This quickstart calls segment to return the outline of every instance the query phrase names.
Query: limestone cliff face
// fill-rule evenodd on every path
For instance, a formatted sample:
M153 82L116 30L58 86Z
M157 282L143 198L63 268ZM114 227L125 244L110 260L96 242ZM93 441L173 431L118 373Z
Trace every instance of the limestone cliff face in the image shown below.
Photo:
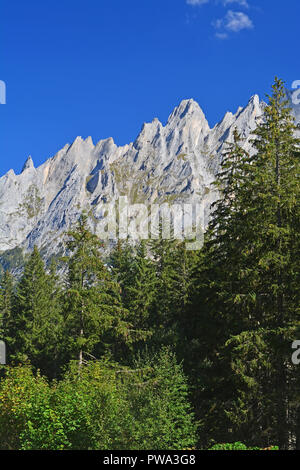
M71 145L67 145L38 168L34 168L31 156L25 163L21 174L16 175L12 169L0 179L0 252L19 246L29 250L35 245L49 253L59 250L60 237L78 218L83 209L91 214L91 225L97 233L103 222L104 205L126 195L130 204L143 203L190 203L204 201L207 214L216 195L211 186L220 165L221 157L227 142L232 140L233 131L236 126L246 141L246 146L250 149L248 140L251 132L263 117L264 104L255 94L245 108L239 108L235 114L227 113L221 122L211 129L199 105L193 100L184 100L174 109L165 126L157 119L143 125L141 132L135 141L123 147L118 147L111 138L99 142L95 145L90 136L85 140L78 136Z

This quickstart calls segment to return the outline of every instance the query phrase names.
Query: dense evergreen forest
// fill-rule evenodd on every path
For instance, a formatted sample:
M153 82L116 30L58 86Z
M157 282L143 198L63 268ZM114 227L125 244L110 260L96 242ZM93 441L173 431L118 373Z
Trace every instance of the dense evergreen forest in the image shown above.
M37 248L30 254L21 277L15 278L8 270L2 275L0 297L0 338L6 342L8 363L0 369L0 449L207 449L225 443L243 442L248 448L261 448L300 449L300 367L292 363L292 341L300 339L299 280L299 151L299 141L295 136L295 123L285 98L283 82L276 78L265 112L265 120L253 134L253 153L249 154L243 149L243 137L236 132L225 156L216 182L221 198L212 206L212 216L205 238L204 247L198 251L187 251L183 241L158 239L143 241L136 245L118 240L107 259L103 257L103 243L89 231L87 217L84 213L75 228L67 234L66 257L46 267Z

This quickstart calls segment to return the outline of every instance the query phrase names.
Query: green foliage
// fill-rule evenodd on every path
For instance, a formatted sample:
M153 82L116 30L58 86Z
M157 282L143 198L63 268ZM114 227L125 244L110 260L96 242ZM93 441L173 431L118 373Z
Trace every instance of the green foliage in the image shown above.
M46 266L36 247L28 258L22 276L17 280L8 271L8 267L17 268L23 260L22 251L14 250L1 255L0 314L0 335L7 343L9 367L1 369L0 388L0 442L3 449L152 449L157 450L201 448L216 450L269 450L293 447L300 448L300 381L297 367L291 363L291 344L300 332L299 287L299 200L299 140L295 139L293 119L284 97L283 83L276 78L263 121L253 133L253 152L248 153L237 130L223 157L216 184L221 197L215 202L203 249L198 252L187 251L181 241L163 239L161 226L157 239L135 245L119 241L105 261L100 240L89 230L87 215L83 213L74 229L68 233L67 252L57 268L55 258ZM136 199L143 189L138 180L131 188L127 188L122 169L113 168L122 186Z
M127 242L121 242L119 240L111 254L109 262L113 278L120 286L122 303L129 313L129 319L134 329L141 329L145 333L141 338L143 341L150 336L150 316L153 309L154 301L156 293L156 278L154 266L148 255L147 245L145 241L140 242L135 249Z
M79 375L77 366L69 371L62 381L50 383L38 373L34 374L29 366L9 368L6 373L6 377L0 381L0 449L25 449L29 450L46 449L58 450L71 449L117 450L126 449L181 449L194 444L196 430L187 396L186 380L173 355L166 350L150 364L139 362L139 370L131 370L105 361L91 363L87 366L82 367Z
M237 131L223 160L217 182L222 197L213 205L214 210L203 253L203 259L197 270L194 286L194 308L198 309L200 323L205 317L207 324L202 332L198 351L203 354L207 365L204 390L199 389L197 400L205 399L206 411L200 408L206 427L206 436L213 430L215 439L244 438L248 443L267 445L269 441L278 442L280 448L288 448L288 428L295 430L298 405L298 380L297 373L290 360L290 346L299 322L299 202L300 198L299 173L299 140L294 137L295 128L292 115L284 96L283 83L276 78L273 93L265 110L265 120L254 132L253 145L255 152L250 155L242 148L243 143ZM289 423L287 409L288 401L293 409Z
M14 248L15 249L5 251L4 253L0 254L0 278L2 277L5 271L11 271L20 269L24 267L25 261L24 255L22 249L18 247Z
M57 285L57 280L55 272L55 265L51 265L49 274L46 272L44 263L36 247L35 247L25 266L24 272L17 286L14 298L14 306L13 310L14 320L11 334L14 338L14 345L10 355L13 360L23 362L29 360L38 368L52 377L57 375L58 359L59 352L62 336L62 319L59 301L60 294Z
M152 257L156 276L155 298L150 320L154 332L152 344L157 346L162 344L166 345L173 344L176 348L180 347L181 337L181 329L183 322L184 315L188 301L189 290L191 281L191 272L195 257L194 253L185 249L185 243L177 240L166 240L161 236L156 240L149 241L151 257Z
M132 328L127 310L122 303L119 284L114 280L101 258L100 252L101 244L97 237L91 233L87 226L87 217L84 213L79 220L76 229L70 232L67 247L70 253L67 259L68 267L68 278L64 296L65 301L64 310L66 328L68 332L66 348L70 351L70 358L74 359L74 354L79 358L79 366L83 365L83 354L102 354L115 347L119 344L129 344L139 338L144 333Z
M175 355L168 349L162 349L159 353L145 360L137 360L136 369L146 368L142 381L130 389L129 393L131 405L131 411L134 417L135 426L134 435L141 444L136 448L159 450L192 448L196 443L196 427L189 399L188 385L181 366L177 363Z
M47 449L60 450L68 447L68 442L64 430L64 424L58 414L51 406L51 391L46 380L38 374L34 377L30 367L25 366L8 369L6 373L6 378L1 380L0 387L0 434L1 450L22 449Z
M13 326L14 322L13 315L14 289L14 281L12 276L7 270L3 276L0 285L0 339L5 341L6 345L11 347L14 343L13 332Z
M239 451L254 450L278 450L278 446L271 446L267 448L263 449L262 449L258 447L248 447L244 444L240 442L237 442L233 443L217 444L210 448L209 450L236 451L241 450Z

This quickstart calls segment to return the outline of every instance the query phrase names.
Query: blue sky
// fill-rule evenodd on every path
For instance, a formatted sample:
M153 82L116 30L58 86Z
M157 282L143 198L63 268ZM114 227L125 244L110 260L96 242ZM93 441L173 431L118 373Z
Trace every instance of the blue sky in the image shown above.
M298 0L146 0L0 0L0 79L7 84L7 103L0 106L0 176L12 167L18 173L29 153L37 166L77 136L92 136L94 142L112 136L117 144L122 145L135 139L143 123L157 117L164 123L173 109L182 99L193 98L199 102L212 126L220 120L227 110L235 111L239 105L245 105L252 94L257 93L263 97L269 89L275 75L282 77L288 85L300 78L299 61L299 30L300 4Z

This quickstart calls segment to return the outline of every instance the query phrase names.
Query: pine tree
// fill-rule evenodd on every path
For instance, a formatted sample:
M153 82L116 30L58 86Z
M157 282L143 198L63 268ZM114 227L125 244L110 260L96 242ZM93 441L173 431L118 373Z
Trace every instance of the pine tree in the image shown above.
M296 127L285 93L283 81L276 79L273 88L273 95L269 97L269 104L265 111L266 121L255 130L254 148L257 152L256 165L253 180L259 203L261 225L263 229L260 242L256 244L259 255L258 264L260 271L261 291L256 303L260 302L260 309L268 319L265 326L272 329L271 341L272 357L268 364L273 365L276 412L276 421L278 444L281 449L288 449L290 425L288 414L290 406L289 402L293 401L293 391L289 389L289 384L292 380L292 373L290 365L290 343L293 339L295 328L299 323L299 264L295 258L299 252L297 248L299 236L299 202L300 190L299 185L300 153L299 148L300 142L295 136Z
M131 321L137 328L141 328L146 331L150 329L150 317L153 310L154 301L156 293L156 279L154 266L152 261L149 257L147 250L147 244L143 239L137 246L136 252L129 277L130 277L130 283L127 288L128 302L127 307L130 313Z
M12 337L13 317L14 291L14 282L13 277L9 271L5 271L0 284L0 339L3 340L8 348L11 349L13 345L14 338Z
M163 239L161 236L157 239L150 240L150 252L153 259L156 275L155 299L153 307L153 312L150 320L153 327L153 341L156 346L167 345L171 345L175 347L182 347L181 343L185 312L188 300L191 270L194 254L185 249L185 243L180 241L171 239L169 240Z
M100 252L102 245L99 239L88 228L88 220L86 214L82 214L75 229L68 233L69 239L67 243L69 255L66 259L68 266L68 277L65 292L65 308L64 306L66 329L66 336L71 357L77 356L80 369L85 359L84 355L89 358L96 355L98 357L108 351L116 353L121 344L128 344L135 341L139 336L139 332L134 330L128 318L128 312L122 303L120 286L113 278L107 266L103 263Z
M218 338L219 345L215 363L224 366L218 382L223 385L223 409L233 428L246 433L248 439L265 442L275 438L282 449L288 448L291 425L288 416L294 394L290 386L293 381L293 371L290 361L290 345L299 321L299 271L297 263L299 220L299 142L294 135L295 127L292 115L284 96L283 82L276 79L263 122L256 130L253 142L254 154L248 155L241 147L238 134L223 161L218 181L223 190L221 199L216 203L205 249L205 262L208 267L202 270L201 280L206 276L207 299L210 303L213 318L219 318L223 327Z
M35 366L51 377L55 376L57 372L58 351L61 338L61 317L59 303L56 294L56 278L53 272L47 273L42 258L36 246L25 265L24 272L17 286L13 327L15 340L14 349L14 360L23 362L29 360Z
M186 449L195 447L197 427L189 400L189 391L186 377L182 369L182 365L178 364L176 356L169 348L163 348L149 357L139 357L135 364L135 369L144 371L137 384L129 383L128 392L133 418L133 430L132 435L134 448L141 449Z
M118 241L110 257L110 265L114 279L118 280L121 288L121 294L122 302L129 313L129 319L134 329L140 333L140 338L142 342L138 341L134 348L144 346L146 341L150 341L153 334L153 326L151 322L156 296L156 287L157 287L155 266L150 256L148 244L145 240L141 240L135 247L128 242L124 242Z
M135 254L133 246L129 242L128 240L121 240L119 239L116 244L111 251L108 262L112 277L116 283L120 286L121 296L122 302L125 308L129 309L130 304L129 299L129 295L128 290L133 281L132 279L133 275L133 267L135 259Z
M249 155L242 149L239 133L235 129L233 143L228 145L228 151L224 154L216 184L222 198L212 205L213 217L206 233L204 247L198 255L198 260L192 274L192 284L190 290L190 301L185 329L189 346L185 360L192 386L194 402L197 416L204 424L201 428L200 437L202 445L209 445L213 442L222 442L234 439L229 430L232 426L225 412L224 403L230 402L233 396L234 385L232 381L232 372L230 366L230 359L222 355L222 347L232 333L237 333L242 326L238 317L238 307L234 304L228 303L236 286L236 279L238 267L236 260L242 247L239 240L244 226L244 222L239 213L239 201L236 194L246 176L245 162Z

